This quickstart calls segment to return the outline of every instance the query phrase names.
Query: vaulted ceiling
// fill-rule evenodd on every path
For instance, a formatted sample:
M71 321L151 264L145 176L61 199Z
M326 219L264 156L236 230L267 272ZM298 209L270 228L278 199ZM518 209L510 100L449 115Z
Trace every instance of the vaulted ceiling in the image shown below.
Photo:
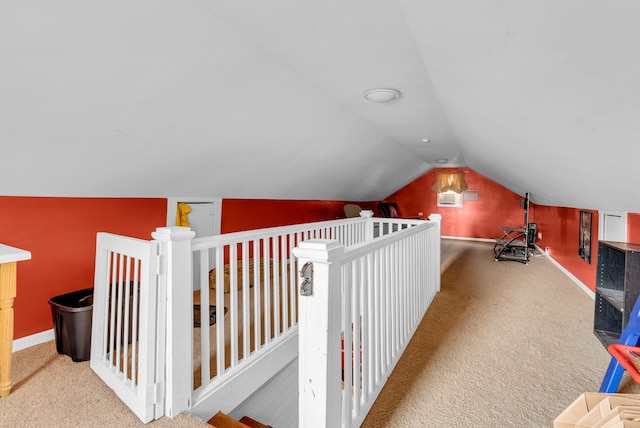
M109 1L65 0L4 0L0 5L0 195L152 197L179 196L357 200L380 200L435 166L470 167L517 193L531 192L535 204L640 212L640 193L636 188L636 166L640 159L640 2L589 0L365 0L304 2L291 0L256 1L168 0ZM371 103L361 95L373 88L395 88L403 94L390 103Z

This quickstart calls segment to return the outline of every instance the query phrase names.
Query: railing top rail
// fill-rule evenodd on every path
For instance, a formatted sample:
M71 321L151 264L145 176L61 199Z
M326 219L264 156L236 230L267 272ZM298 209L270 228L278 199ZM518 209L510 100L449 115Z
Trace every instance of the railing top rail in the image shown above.
M334 220L322 222L305 223L294 225L276 227L234 232L198 238L195 238L192 242L192 246L193 250L202 249L224 244L231 244L249 240L265 238L276 236L287 233L294 233L346 224L359 223L367 220L363 218L352 218L348 219Z
M401 224L413 224L417 222L423 222L423 220L413 220L385 218L362 218L357 217L353 218L299 224L236 232L198 238L193 239L192 244L193 251L221 245L237 243L248 240L261 239L288 233L295 233L335 226L362 223L368 221Z
M415 219L393 218L380 218L376 217L371 219L375 221L376 222L386 223L399 224L415 224L426 223L430 222L430 220L424 219Z
M419 233L425 230L437 227L437 223L432 221L421 221L420 224L389 234L385 235L373 240L367 241L351 246L345 248L345 251L341 257L342 262L345 263L382 248L404 239L408 236Z

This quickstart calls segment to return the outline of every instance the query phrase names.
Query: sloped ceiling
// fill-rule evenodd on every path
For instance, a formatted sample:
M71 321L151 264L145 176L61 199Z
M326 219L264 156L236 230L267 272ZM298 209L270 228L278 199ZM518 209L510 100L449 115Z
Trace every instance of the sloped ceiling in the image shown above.
M640 133L640 32L637 28L640 4L629 1L367 0L307 2L288 0L263 1L145 0L134 1L39 0L9 1L0 4L0 191L1 195L152 197L174 196L360 200L380 200L448 158L447 166L468 166L518 193L531 192L533 201L540 204L640 212L640 205L634 172L640 150L635 140ZM403 96L387 104L370 103L362 97L364 91L381 87L397 88Z

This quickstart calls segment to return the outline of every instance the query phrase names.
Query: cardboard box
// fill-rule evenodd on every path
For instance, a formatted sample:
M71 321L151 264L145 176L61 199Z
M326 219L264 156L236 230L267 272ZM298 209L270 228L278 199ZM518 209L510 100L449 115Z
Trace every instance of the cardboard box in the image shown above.
M605 418L615 409L621 406L625 406L640 409L640 398L639 396L615 394L606 397L602 400L582 418L577 421L576 428L591 428L598 424L598 422Z
M604 399L613 396L623 398L628 398L640 400L640 395L636 394L605 394L597 392L585 392L566 408L553 422L553 428L578 428L578 422L583 418L591 411L595 409ZM602 412L602 408L599 408L598 412ZM607 405L611 406L610 400Z
M590 428L608 428L620 421L626 421L624 420L632 421L636 419L640 419L640 408L632 406L618 406L610 412L598 422Z
M558 416L554 421L554 428L576 428L578 421L586 415L598 405L603 400L612 394L586 392L581 395Z
M624 420L626 421L621 421L617 422L613 425L608 426L605 428L640 428L640 422L638 421L632 421Z

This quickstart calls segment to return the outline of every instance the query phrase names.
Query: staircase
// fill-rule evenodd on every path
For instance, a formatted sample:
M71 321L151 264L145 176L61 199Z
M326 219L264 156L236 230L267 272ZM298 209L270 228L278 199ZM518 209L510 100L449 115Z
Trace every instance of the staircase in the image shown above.
M265 425L247 416L243 417L238 421L219 411L214 417L210 419L207 423L217 428L272 428L271 426Z

